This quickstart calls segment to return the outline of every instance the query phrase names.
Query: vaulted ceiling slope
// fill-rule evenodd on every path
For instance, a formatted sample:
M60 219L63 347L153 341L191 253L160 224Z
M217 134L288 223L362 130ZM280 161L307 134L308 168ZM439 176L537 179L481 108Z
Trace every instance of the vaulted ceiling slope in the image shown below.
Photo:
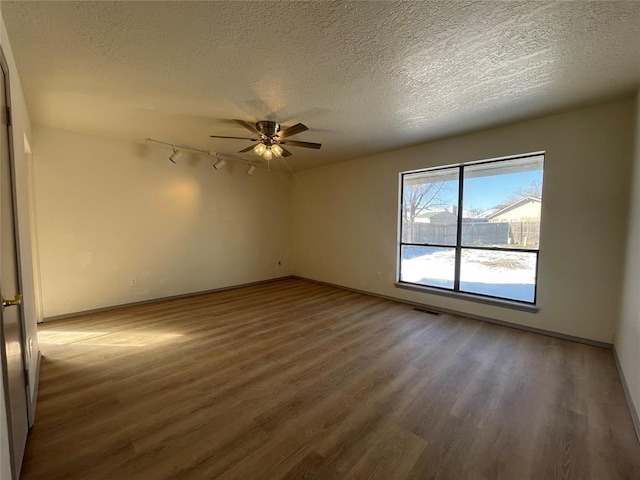
M640 82L640 1L508 2L488 1L282 2L63 2L2 1L1 7L34 124L137 141L153 137L231 153L249 145L241 140L209 139L209 134L246 136L244 130L227 119L275 120L287 126L301 121L311 129L295 138L324 144L321 150L296 149L289 165L299 170L600 101L632 94Z

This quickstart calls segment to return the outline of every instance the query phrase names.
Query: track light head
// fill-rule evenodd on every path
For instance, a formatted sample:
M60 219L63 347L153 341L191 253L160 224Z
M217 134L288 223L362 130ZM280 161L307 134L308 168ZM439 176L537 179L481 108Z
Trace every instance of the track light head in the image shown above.
M174 148L173 147L173 152L168 158L172 163L176 164L177 161L183 156L183 152L179 151Z
M225 160L220 158L217 156L216 155L217 161L213 164L213 168L217 170L221 169L226 164Z
M248 170L247 169L246 173L251 176L255 172L256 168L257 167L253 164L250 164Z

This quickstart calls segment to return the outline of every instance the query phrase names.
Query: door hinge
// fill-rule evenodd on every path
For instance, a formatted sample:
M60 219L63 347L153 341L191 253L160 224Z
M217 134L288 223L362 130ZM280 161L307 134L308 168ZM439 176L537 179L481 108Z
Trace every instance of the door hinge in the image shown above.
M25 387L29 388L29 371L26 367L24 370L24 375Z
M7 126L11 126L12 125L11 110L11 109L8 105L6 108L6 122Z

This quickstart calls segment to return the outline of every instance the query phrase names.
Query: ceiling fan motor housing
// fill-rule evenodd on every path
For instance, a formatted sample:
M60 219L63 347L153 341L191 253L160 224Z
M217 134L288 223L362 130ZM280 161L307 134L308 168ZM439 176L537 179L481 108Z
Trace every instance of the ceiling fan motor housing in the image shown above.
M275 136L279 132L281 127L279 123L271 121L258 121L256 125L257 130L265 136L271 138Z

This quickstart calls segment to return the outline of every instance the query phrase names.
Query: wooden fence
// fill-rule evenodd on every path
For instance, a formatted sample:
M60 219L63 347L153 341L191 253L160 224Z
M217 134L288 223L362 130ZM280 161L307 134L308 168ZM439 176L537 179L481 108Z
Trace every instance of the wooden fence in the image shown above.
M540 230L540 222L471 222L463 221L462 228L463 244L467 246L507 246L511 245L529 248L537 248L539 244ZM428 223L403 224L403 231L402 242L407 243L425 243L447 245L456 245L457 223L434 224Z

